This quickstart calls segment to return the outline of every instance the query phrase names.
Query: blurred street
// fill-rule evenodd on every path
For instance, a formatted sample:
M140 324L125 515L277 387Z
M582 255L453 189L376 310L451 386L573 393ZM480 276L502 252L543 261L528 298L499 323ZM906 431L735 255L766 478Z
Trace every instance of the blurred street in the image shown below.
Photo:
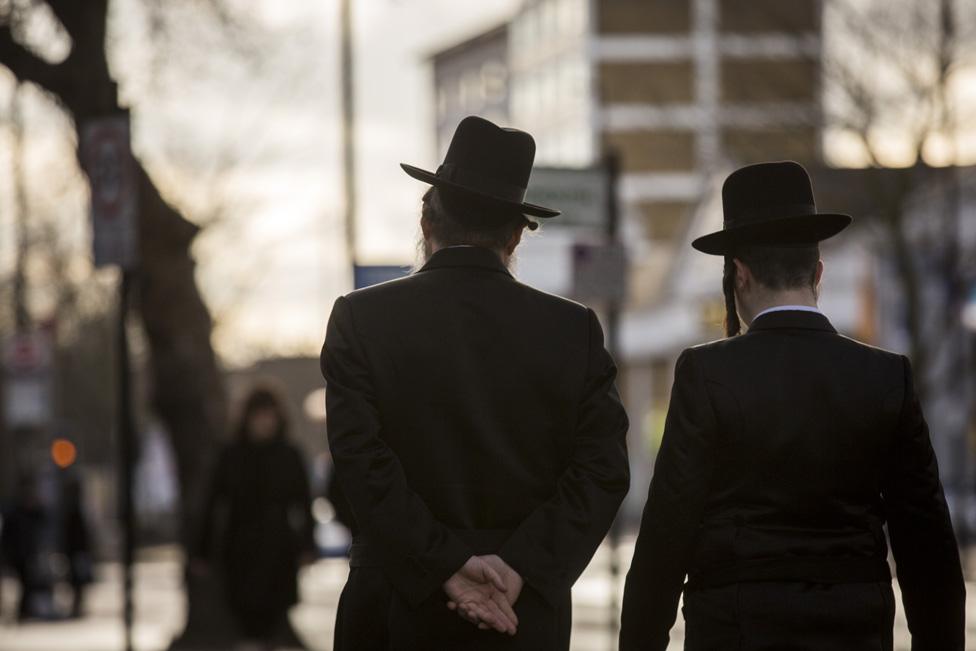
M90 605L82 619L47 623L34 623L18 626L11 621L15 586L9 581L3 585L3 615L0 621L0 651L112 651L122 648L122 631L120 615L119 567L115 564L99 566L97 582L91 586L88 601ZM136 567L136 585L135 648L139 651L162 651L181 629L185 613L177 551L171 547L161 547L145 551ZM330 651L332 641L332 627L339 594L347 573L347 562L343 559L324 559L304 570L301 579L302 602L290 612L292 621L309 648L314 651ZM606 651L614 648L609 631L609 596L608 548L604 545L574 589L574 625L572 650L577 651ZM970 581L967 586L968 600L968 623L967 649L976 650L976 582ZM895 636L895 651L909 651L910 642L899 599ZM682 620L679 616L669 649L681 650L683 639ZM628 566L633 543L631 539L622 548L623 569Z

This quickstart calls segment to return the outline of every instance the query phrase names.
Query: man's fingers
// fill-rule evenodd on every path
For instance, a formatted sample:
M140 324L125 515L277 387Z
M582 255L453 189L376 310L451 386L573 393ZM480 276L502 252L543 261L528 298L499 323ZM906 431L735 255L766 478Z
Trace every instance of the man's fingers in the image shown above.
M447 603L447 607L448 609L453 611L457 609L457 605L456 602L452 601L448 601Z
M503 633L509 632L511 625L493 601L489 600L485 602L471 602L467 604L470 609L471 613L475 619L498 632Z
M484 566L484 575L493 585L497 589L503 593L507 591L507 587L498 572L496 571L486 563Z
M456 611L459 616L471 623L476 625L481 623L481 621L476 614L474 609L469 604L463 604L458 606Z
M482 623L473 610L469 608L465 608L459 611L462 618L471 623L476 625Z
M493 622L493 628L499 632L514 635L517 628L516 620L510 617L504 612L496 601L492 599L485 605L491 614Z
M512 606L504 594L495 593L492 597L494 602L505 616L512 624L513 628L518 626L518 618Z
M478 604L472 609L477 623L482 623L500 632L504 632L506 627L499 616L492 612L483 604Z

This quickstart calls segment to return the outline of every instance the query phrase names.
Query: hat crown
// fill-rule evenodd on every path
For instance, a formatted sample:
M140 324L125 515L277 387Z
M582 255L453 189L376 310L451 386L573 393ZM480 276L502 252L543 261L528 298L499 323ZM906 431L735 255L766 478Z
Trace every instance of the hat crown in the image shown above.
M734 255L737 248L743 245L753 245L783 247L809 246L834 236L851 223L851 217L840 213L821 213L817 209L809 176L803 166L793 161L779 161L746 166L730 174L723 185L722 192L724 223L722 230L704 235L694 240L691 245L698 250L713 255Z
M817 213L810 177L804 167L793 160L761 163L747 166L733 172L724 182L722 192L725 226L734 226L773 219Z
M522 130L500 127L478 116L470 116L463 119L456 129L443 162L434 173L402 162L401 166L410 176L439 188L461 193L471 199L518 211L525 215L546 218L557 216L560 211L524 201L533 165L536 147L533 137ZM505 217L508 213L500 210L499 217Z
M462 173L475 174L492 181L523 189L527 187L533 164L536 147L532 135L520 130L500 127L485 119L477 116L468 116L460 122L451 141L442 166L444 172L462 169Z

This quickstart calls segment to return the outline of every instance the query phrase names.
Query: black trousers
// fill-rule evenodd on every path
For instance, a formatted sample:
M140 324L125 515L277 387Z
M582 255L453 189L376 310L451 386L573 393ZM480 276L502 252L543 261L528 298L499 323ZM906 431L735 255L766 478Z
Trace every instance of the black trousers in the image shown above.
M568 651L571 625L571 599L568 591L560 608L553 608L529 586L525 586L514 608L520 623L515 637L481 630L447 608L445 595L440 590L415 609L398 596L379 567L353 567L340 597L335 628L334 651L390 651L441 650L490 651L538 650Z
M894 597L890 582L875 583L823 584L792 582L773 583L736 583L720 587L685 591L683 611L686 625L685 650L690 651L891 651L893 647Z

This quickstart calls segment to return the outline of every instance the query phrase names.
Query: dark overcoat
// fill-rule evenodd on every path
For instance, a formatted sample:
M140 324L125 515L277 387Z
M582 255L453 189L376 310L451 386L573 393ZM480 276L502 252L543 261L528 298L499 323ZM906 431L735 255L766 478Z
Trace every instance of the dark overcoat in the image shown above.
M226 600L244 634L260 638L292 635L286 617L288 609L298 601L298 572L302 555L314 552L313 526L307 472L300 452L283 438L279 437L268 441L258 442L241 439L228 444L219 456L206 506L204 534L200 544L201 554L216 561Z
M894 608L884 529L886 524L915 650L963 650L965 594L958 553L929 435L914 388L908 359L840 336L822 314L793 310L766 313L755 320L747 334L683 351L677 363L671 404L625 592L620 650L665 650L683 587L687 649L891 649Z
M569 649L570 589L602 540L628 488L629 472L625 444L627 419L614 386L616 367L604 347L601 328L594 313L581 305L537 291L514 280L495 253L477 247L453 247L437 251L420 271L408 277L339 297L331 314L321 360L327 387L328 435L337 475L356 518L350 575L338 607L335 649ZM442 585L472 554L497 553L525 578L526 586L515 608L521 623L514 639L478 629L447 610Z

